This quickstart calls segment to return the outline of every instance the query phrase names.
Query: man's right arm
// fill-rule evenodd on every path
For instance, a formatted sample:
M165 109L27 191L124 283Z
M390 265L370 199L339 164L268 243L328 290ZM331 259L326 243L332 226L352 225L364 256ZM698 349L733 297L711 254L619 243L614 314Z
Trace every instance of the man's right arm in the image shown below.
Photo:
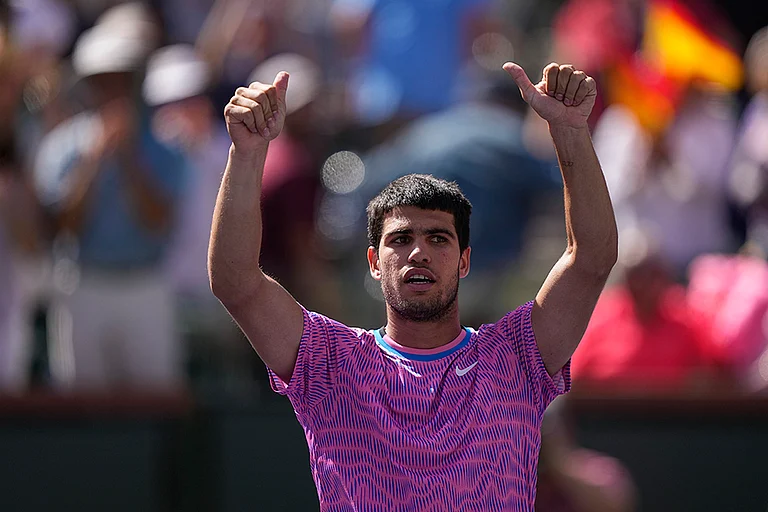
M225 109L225 117L232 142L227 165L219 192L213 218L208 258L211 289L241 328L260 357L283 381L289 382L293 372L303 329L303 311L291 295L275 281L264 274L259 266L262 232L262 225L260 201L264 166L269 142L280 134L285 119L285 100L288 78L287 73L279 73L273 85L254 83L248 88L239 88Z

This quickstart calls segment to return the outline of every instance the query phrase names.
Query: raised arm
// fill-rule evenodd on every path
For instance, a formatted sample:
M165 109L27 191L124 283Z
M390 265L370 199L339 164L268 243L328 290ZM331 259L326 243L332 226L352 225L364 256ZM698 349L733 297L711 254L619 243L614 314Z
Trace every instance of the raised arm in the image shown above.
M285 100L289 74L283 72L278 74L273 84L252 83L248 88L239 88L225 108L225 117L232 144L214 212L208 258L211 289L239 325L262 360L285 382L291 380L303 327L303 315L300 307L290 294L275 281L264 274L259 265L262 231L260 201L264 166L269 142L278 136L282 129L286 113Z
M565 252L552 269L536 297L531 319L540 352L548 372L552 375L562 368L574 352L584 333L598 298L617 259L618 234L613 209L603 174L592 144L586 121L595 103L596 89L594 79L568 65L549 64L544 70L543 79L534 86L521 67L513 63L507 63L503 67L515 80L525 100L549 125L564 183L564 197L567 244Z

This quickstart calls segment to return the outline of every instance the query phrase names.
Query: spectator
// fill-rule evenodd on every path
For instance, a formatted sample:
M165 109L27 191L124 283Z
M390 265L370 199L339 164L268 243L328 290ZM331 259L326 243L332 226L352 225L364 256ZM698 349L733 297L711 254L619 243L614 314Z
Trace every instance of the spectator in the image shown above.
M221 177L231 142L223 122L208 95L212 77L209 66L190 45L178 44L159 49L149 59L143 87L144 100L153 108L151 123L152 132L157 139L179 150L185 156L188 174L183 192L179 199L177 227L168 249L165 270L173 289L179 322L195 378L202 382L210 375L220 373L225 382L239 381L241 386L250 379L250 369L240 335L225 310L211 292L207 273L207 256L211 222Z
M0 259L2 263L0 273L0 344L0 391L22 391L29 385L31 362L34 349L34 336L33 321L35 311L45 299L46 266L44 260L49 225L35 194L32 186L19 163L3 158L0 162Z
M486 31L493 0L451 0L436 2L405 2L393 0L336 0L331 11L334 25L344 47L353 45L358 51L350 80L350 98L354 112L364 125L380 124L393 119L397 124L398 118L411 119L415 116L443 109L451 104L457 91L457 78L475 37Z
M583 339L573 358L574 381L628 391L645 390L667 392L690 389L699 384L709 369L711 362L708 349L711 345L709 335L697 314L688 306L684 289L675 283L668 265L647 236L625 231L620 260L623 282L606 290L600 298Z
M54 358L51 366L58 384L96 392L119 388L170 390L181 386L181 353L174 327L171 289L163 272L163 259L173 227L176 205L184 174L181 158L151 135L144 110L135 101L142 66L150 48L152 31L142 11L121 5L103 15L100 23L79 37L72 57L76 73L85 80L93 107L60 125L43 140L36 165L36 179L42 200L57 218L60 230L55 248L59 291L52 315Z
M650 233L659 243L660 256L670 263L674 278L682 278L690 262L700 254L734 250L734 238L727 221L727 161L733 145L736 123L733 100L729 95L703 84L689 88L686 100L664 133L655 137L645 130L629 110L619 105L610 106L598 121L594 136L596 150L601 161L613 200L620 232L637 230Z
M183 152L189 164L185 188L180 200L178 225L167 260L168 271L177 294L201 305L206 302L217 301L210 291L207 272L207 250L210 231L210 222L230 141L225 128L206 93L209 87L211 77L207 64L197 56L193 47L185 45L172 45L156 51L149 60L143 87L145 101L153 110L151 122L153 135L159 140Z
M759 31L752 37L745 56L748 89L753 95L743 115L734 154L730 166L730 183L731 195L746 217L747 229L747 241L750 249L764 259L768 254L768 143L768 67L768 26Z
M35 312L44 303L47 292L48 265L45 257L50 227L37 199L28 171L26 149L33 145L34 135L20 129L25 104L29 102L28 90L37 70L51 65L42 44L34 44L28 20L30 13L19 5L10 10L6 6L2 13L2 26L0 32L0 117L6 121L0 127L0 259L3 263L0 279L2 294L0 301L0 391L22 391L28 386L34 347L33 321ZM36 37L56 39L59 25L52 24L48 33Z

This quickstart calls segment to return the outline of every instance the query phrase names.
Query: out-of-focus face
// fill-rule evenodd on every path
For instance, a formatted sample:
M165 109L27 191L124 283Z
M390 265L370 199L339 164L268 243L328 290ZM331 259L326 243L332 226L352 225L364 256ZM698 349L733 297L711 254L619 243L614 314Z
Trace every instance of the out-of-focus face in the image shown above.
M413 321L434 321L446 317L457 307L458 281L469 273L470 249L460 250L453 215L446 212L410 207L401 207L392 211L385 219L377 253L373 247L368 248L368 258L371 275L381 283L382 291L388 307L402 318Z
M135 78L133 74L129 73L106 73L95 75L88 77L88 84L94 100L98 108L116 99L130 99L133 93L135 84Z
M627 288L638 311L646 315L654 314L657 310L664 293L674 283L662 264L653 260L648 260L637 265L627 270L626 277Z

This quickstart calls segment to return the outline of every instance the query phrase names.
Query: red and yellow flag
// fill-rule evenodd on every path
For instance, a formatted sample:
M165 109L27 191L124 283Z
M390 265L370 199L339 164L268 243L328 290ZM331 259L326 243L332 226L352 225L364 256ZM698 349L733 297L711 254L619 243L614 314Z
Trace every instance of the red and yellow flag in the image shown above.
M740 55L724 41L701 23L690 9L678 1L670 0L651 0L648 6L642 52L646 60L663 74L671 78L685 82L698 80L717 84L731 91L739 90L743 82L743 68Z

